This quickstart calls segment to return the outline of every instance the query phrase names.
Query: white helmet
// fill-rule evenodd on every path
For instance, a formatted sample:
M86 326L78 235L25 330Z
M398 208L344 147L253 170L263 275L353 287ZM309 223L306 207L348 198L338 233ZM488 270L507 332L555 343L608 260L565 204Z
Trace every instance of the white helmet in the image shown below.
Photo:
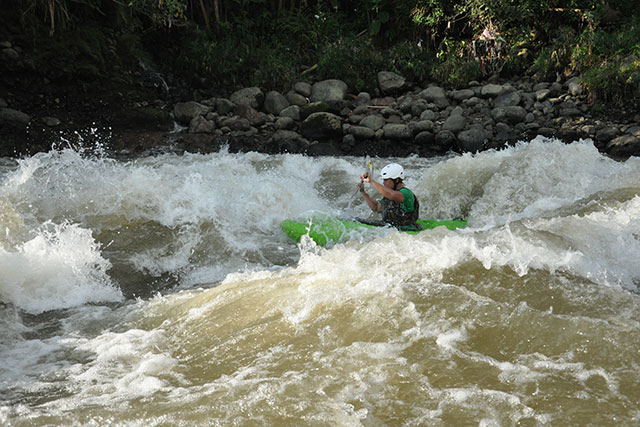
M399 178L403 180L405 176L403 167L399 164L395 163L391 163L384 167L381 171L381 177L384 181L384 179L394 179Z

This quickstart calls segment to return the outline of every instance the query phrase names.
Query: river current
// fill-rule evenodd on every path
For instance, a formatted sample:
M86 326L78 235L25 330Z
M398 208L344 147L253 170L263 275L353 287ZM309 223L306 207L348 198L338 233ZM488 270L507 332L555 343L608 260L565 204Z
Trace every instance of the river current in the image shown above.
M504 150L433 158L373 158L375 173L392 160L405 165L407 185L421 200L421 218L468 218L469 227L453 231L439 228L411 236L384 228L323 249L306 237L297 245L280 232L279 223L286 218L306 219L314 215L366 216L370 213L354 187L366 166L363 158L218 152L211 154L157 154L125 160L66 148L19 159L0 158L0 424L14 426L67 425L167 425L454 426L639 425L640 412L640 158L617 162L600 154L590 140L568 144L540 137Z

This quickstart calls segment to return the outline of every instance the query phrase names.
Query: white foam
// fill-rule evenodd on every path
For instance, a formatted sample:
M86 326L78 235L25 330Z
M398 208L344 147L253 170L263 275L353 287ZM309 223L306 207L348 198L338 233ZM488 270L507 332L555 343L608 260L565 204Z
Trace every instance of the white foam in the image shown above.
M122 294L111 282L107 274L110 263L100 256L99 246L93 239L90 231L71 224L56 225L47 222L32 239L18 246L14 252L0 248L0 269L3 273L0 279L0 295L3 300L31 313L39 313L50 310L67 308L91 302L109 301L113 302L122 300Z

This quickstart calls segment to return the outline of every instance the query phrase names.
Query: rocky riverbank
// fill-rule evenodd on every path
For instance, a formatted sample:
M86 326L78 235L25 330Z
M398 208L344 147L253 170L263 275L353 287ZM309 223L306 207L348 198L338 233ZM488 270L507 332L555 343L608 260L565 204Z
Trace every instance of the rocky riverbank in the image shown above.
M539 135L559 138L567 142L590 138L601 151L617 158L640 155L640 115L637 111L612 119L613 114L596 116L592 110L578 76L563 81L539 82L527 77L505 82L495 78L485 82L470 82L466 88L454 90L433 85L418 88L393 72L378 73L378 89L373 93L354 93L340 80L295 83L289 92L264 91L256 87L242 89L224 97L204 97L185 90L180 97L168 96L169 88L161 76L139 69L139 86L133 91L113 89L96 80L92 83L54 85L21 55L20 49L7 42L0 42L0 54L12 77L7 95L0 93L0 156L17 156L50 149L52 144L75 139L91 143L81 135L83 129L94 128L103 133L102 141L116 154L135 155L157 150L213 152L227 145L231 151L247 151L305 153L311 155L327 155L432 156L450 151L473 152L500 147ZM30 80L20 80L27 75L35 76ZM34 87L34 81L41 82L41 87Z
M594 119L578 76L562 82L538 82L528 79L499 83L485 83L471 82L467 88L450 90L434 85L424 88L410 87L403 77L391 72L378 73L379 93L375 95L364 92L356 94L349 93L347 85L339 80L328 80L314 83L298 82L286 95L273 91L265 93L256 87L239 90L227 97L175 103L173 110L175 120L185 126L187 134L211 135L213 140L252 140L252 149L270 152L300 152L315 155L368 154L402 156L412 154L427 156L441 154L449 151L474 152L495 148L539 135L560 138L568 142L589 137L602 152L621 158L640 154L640 116L617 123Z

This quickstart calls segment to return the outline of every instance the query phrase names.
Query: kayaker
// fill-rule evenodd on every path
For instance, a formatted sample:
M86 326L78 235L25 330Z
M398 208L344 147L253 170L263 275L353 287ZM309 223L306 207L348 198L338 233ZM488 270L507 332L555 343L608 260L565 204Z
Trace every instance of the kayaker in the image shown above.
M403 180L405 176L403 167L397 163L391 163L384 167L381 171L382 184L376 181L367 173L362 173L360 178L364 182L370 183L376 190L380 192L383 198L378 201L371 198L365 190L364 185L360 185L360 191L371 210L382 214L383 221L401 230L419 230L420 226L416 222L419 216L419 201L412 191L404 186Z

